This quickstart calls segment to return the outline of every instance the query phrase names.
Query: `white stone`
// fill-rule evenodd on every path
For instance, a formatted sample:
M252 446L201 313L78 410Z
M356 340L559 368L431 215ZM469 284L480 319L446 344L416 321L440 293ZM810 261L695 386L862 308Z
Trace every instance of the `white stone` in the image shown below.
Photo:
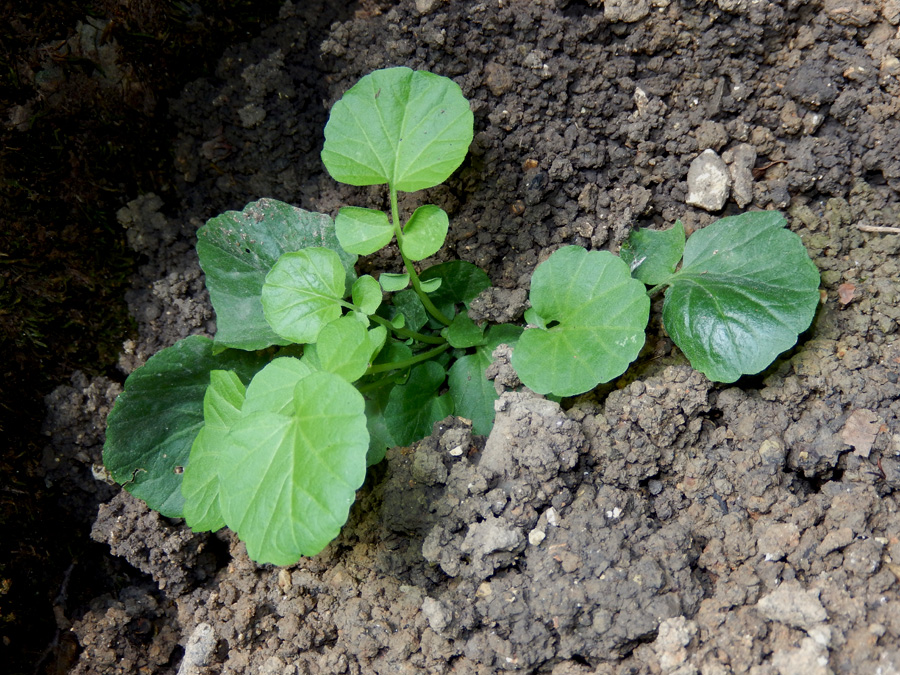
M687 177L688 193L686 201L689 205L698 207L711 212L721 210L729 195L731 180L727 166L720 156L713 149L707 149L702 153L691 163Z

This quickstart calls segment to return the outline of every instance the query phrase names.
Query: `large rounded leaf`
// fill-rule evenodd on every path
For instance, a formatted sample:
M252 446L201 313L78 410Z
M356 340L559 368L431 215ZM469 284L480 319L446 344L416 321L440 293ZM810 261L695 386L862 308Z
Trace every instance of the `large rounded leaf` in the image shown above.
M325 138L322 159L329 173L338 181L359 186L390 183L396 190L410 192L435 186L445 181L462 162L473 139L473 115L459 87L450 79L427 72L398 67L375 71L365 76L334 105L324 131Z
M225 521L246 544L249 557L260 563L293 564L303 555L315 555L337 536L346 521L357 490L364 481L369 440L362 395L343 379L331 373L315 372L301 379L294 388L291 414L262 411L253 412L236 423L226 438L220 469L220 501Z
M570 396L585 392L622 374L636 357L644 343L650 303L644 285L631 277L628 265L608 252L587 251L581 247L569 246L558 250L536 269L532 279L530 298L533 310L526 316L541 325L526 330L519 339L512 356L512 364L523 383L537 393Z
M687 241L682 269L668 280L663 315L666 330L694 367L714 381L733 382L743 374L754 374L763 370L781 353L795 344L799 334L810 325L819 301L819 275L798 235L783 228L787 222L779 212L762 210L722 219L692 235Z
M192 444L204 423L203 405L212 370L234 370L242 382L246 382L265 364L265 357L238 350L227 350L215 354L213 340L200 336L191 336L159 352L128 377L123 393L117 399L108 419L107 435L103 453L104 464L116 481L123 484L127 490L166 517L182 517L184 501L181 491L182 475L176 468L187 466Z

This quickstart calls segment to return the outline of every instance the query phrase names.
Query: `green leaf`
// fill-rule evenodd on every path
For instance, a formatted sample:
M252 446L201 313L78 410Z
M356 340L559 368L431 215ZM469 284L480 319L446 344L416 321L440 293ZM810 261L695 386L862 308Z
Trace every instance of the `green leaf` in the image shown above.
M443 245L449 229L449 219L447 213L442 209L434 205L424 205L416 209L403 229L403 236L401 248L404 255L414 261L422 260L436 253Z
M581 247L569 246L558 250L536 269L532 278L530 298L534 312L541 317L547 328L530 328L523 333L512 355L512 364L524 384L538 393L571 396L585 392L622 374L638 354L644 343L650 303L644 285L631 277L628 266L609 252L587 251Z
M379 277L379 281L383 290L386 292L396 292L404 289L409 285L410 277L408 273L399 274L387 273L382 273Z
M650 286L664 283L675 271L677 265L681 259L685 246L685 231L681 222L677 221L673 227L667 230L640 229L632 231L620 251L620 257L630 268L633 277Z
M364 275L354 282L351 293L353 303L363 312L370 315L376 312L382 301L382 292L379 283L372 277L368 275Z
M743 374L754 374L763 370L781 353L795 344L799 334L810 325L819 301L819 275L798 235L784 228L786 221L779 212L761 211L724 218L693 234L688 240L681 270L671 277L665 296L663 319L666 330L695 368L714 381L733 382Z
M493 350L500 344L505 343L513 348L522 332L522 327L505 324L493 326L488 330L484 344L477 347L475 353L460 357L451 367L448 374L449 393L454 402L454 413L472 421L474 434L488 435L492 429L495 415L494 402L499 398L492 382L486 379L485 372L491 363Z
M430 434L434 423L443 419L453 413L453 400L447 395L438 396L438 391L446 377L446 373L442 367L433 361L428 361L411 369L407 382L402 385L395 385L391 391L384 413L387 429L397 445L408 445Z
M349 382L353 382L363 376L372 358L374 352L381 347L386 336L386 329L380 326L368 332L363 324L351 315L346 315L330 323L323 328L316 343L308 346L304 361L308 360L315 369L335 373Z
M445 315L452 316L455 312L455 306L462 303L467 309L470 304L482 291L491 286L490 280L486 273L476 266L465 261L456 260L439 264L424 270L420 276L421 282L426 282L432 279L441 279L442 283L439 288L429 295L433 302Z
M338 181L359 186L389 183L398 191L411 192L435 186L445 181L462 162L472 141L474 117L459 87L450 79L427 72L398 67L375 71L361 78L333 107L324 131L325 141L321 156L328 171Z
M323 327L340 316L342 312L342 301L346 292L346 282L343 268L337 254L330 249L314 247L297 252L284 254L278 261L266 277L262 292L262 302L266 319L277 333L283 337L297 343L313 343Z
M175 468L187 466L191 447L203 424L204 399L212 370L233 370L244 383L265 364L265 357L234 349L215 354L213 340L199 336L191 336L159 352L127 378L123 392L118 398L109 416L102 461L113 477L130 492L166 517L182 517L184 498L181 493L182 475Z
M302 556L316 555L335 538L346 521L357 490L364 482L368 441L363 396L351 385L332 373L316 372L301 379L295 386L291 413L255 412L239 420L228 435L222 450L220 500L225 521L246 544L249 556L258 563L293 564Z
M524 313L524 319L529 326L543 329L547 328L545 321L533 308L527 308Z
M450 326L444 329L442 333L452 347L463 349L481 344L484 340L484 327L476 325L467 314L461 312L454 317Z
M392 297L392 305L384 308L388 319L393 321L398 313L402 314L405 318L405 322L406 326L409 330L416 331L420 330L428 321L428 315L417 294L411 288L397 293Z
M365 412L370 440L366 460L367 466L373 466L383 460L387 449L397 445L387 428L384 413L391 389L387 387L382 387L366 395L366 401Z
M420 283L421 290L427 293L431 293L437 290L441 285L443 280L438 277Z
M241 411L242 417L260 411L289 414L293 403L293 392L298 382L305 377L315 371L308 362L292 357L281 357L273 360L255 375L247 388L246 394Z
M210 374L210 383L204 396L203 407L204 423L191 447L188 464L184 468L181 491L185 500L183 515L188 526L195 532L216 531L225 526L219 505L219 488L218 469L220 461L219 450L229 429L240 417L246 389L237 374L231 371L213 370Z
M312 246L326 247L337 252L345 269L348 287L355 278L354 266L357 257L342 250L338 242L331 219L326 215L308 212L273 199L261 199L246 206L242 212L229 211L211 220L198 230L197 250L217 319L217 332L215 339L217 347L233 347L248 350L258 350L269 346L286 344L286 340L274 332L265 319L261 302L261 294L266 275L282 254Z
M345 251L359 255L368 255L375 252L388 245L394 236L394 229L385 212L371 209L356 207L344 207L339 210L335 223L337 237Z

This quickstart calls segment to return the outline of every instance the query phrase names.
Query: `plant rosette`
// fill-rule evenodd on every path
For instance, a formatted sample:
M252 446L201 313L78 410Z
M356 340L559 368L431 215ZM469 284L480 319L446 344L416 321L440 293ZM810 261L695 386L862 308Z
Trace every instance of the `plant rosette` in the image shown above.
M620 256L569 245L554 252L533 274L526 326L476 324L468 315L469 305L491 282L475 265L456 260L421 269L416 264L440 251L449 231L450 216L437 206L424 204L403 219L397 195L440 185L463 163L473 136L473 115L459 87L451 79L406 68L389 68L366 75L332 107L321 157L332 178L353 185L387 185L389 213L353 206L341 207L335 219L266 198L212 219L198 231L197 251L218 321L215 339L192 335L155 355L130 375L109 417L103 460L115 480L164 516L183 518L194 531L235 530L255 562L288 565L319 552L339 534L370 465L380 462L388 447L411 444L430 433L434 424L452 414L471 419L476 434L486 435L492 429L497 392L484 374L498 345L513 346L512 363L525 387L556 397L579 395L623 374L643 348L652 295L665 289L663 326L695 367L723 383L764 369L810 325L818 300L818 273L800 241L777 212L748 213L718 221L686 240L680 222L668 231L633 231ZM372 276L355 274L356 259L389 246L397 246L405 270Z

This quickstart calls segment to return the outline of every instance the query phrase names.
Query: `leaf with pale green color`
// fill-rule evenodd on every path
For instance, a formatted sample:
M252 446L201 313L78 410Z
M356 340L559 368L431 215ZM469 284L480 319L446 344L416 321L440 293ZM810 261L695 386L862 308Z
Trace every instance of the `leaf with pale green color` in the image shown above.
M342 314L342 302L346 292L346 281L341 261L335 252L327 248L313 247L298 252L288 253L281 257L266 277L262 292L262 302L267 321L279 335L298 343L314 343L321 329Z
M385 212L361 207L344 207L339 210L335 223L336 235L342 247L350 253L361 255L368 255L382 249L390 243L394 235L394 229Z
M455 260L432 266L422 272L420 279L423 283L433 279L441 279L441 286L429 295L435 305L446 315L452 317L455 313L456 304L463 304L467 308L474 299L484 290L491 286L490 280L486 273L476 266L465 261Z
M547 327L544 318L539 315L533 308L527 308L524 313L524 318L529 327L536 327L542 329L546 329Z
M386 328L377 325L372 331L367 331L364 325L352 316L346 315L330 323L323 328L316 343L307 346L304 358L315 369L334 373L341 376L349 382L353 382L363 376L374 354L383 344L386 337Z
M246 395L241 410L242 417L254 412L262 411L289 414L293 400L293 392L298 382L316 370L306 361L291 357L281 357L273 360L254 376L247 388Z
M454 317L450 325L443 330L442 334L452 347L463 349L476 346L484 342L484 327L476 325L466 313L461 312Z
M650 286L664 283L674 272L683 254L685 246L685 231L681 221L677 221L673 227L666 230L639 229L632 231L620 251L620 257L630 268L633 277Z
M446 371L434 361L427 361L412 368L406 383L394 386L389 395L389 399L385 409L385 417L387 428L391 436L398 445L408 445L430 434L434 423L443 419L453 413L453 400L447 395L438 395L438 391L446 378Z
M399 274L387 273L382 273L379 277L379 282L382 288L386 292L396 292L404 289L409 285L410 277L408 273Z
M358 279L353 285L351 292L351 296L353 303L363 312L370 315L376 312L382 301L382 293L380 284L372 277L368 275L364 275Z
M794 345L799 335L810 325L819 302L819 274L798 235L784 228L786 221L779 212L761 211L724 218L693 234L687 241L681 270L667 280L663 317L666 330L694 367L714 381L733 382L743 374L754 374L763 370L781 353Z
M261 199L246 206L242 212L229 211L210 220L198 230L197 250L217 319L217 333L215 337L217 348L232 347L248 350L258 350L269 346L286 344L286 339L273 331L265 318L261 301L262 288L267 274L284 253L314 246L329 248L338 253L345 271L348 287L355 278L354 268L356 256L346 252L339 245L332 220L326 215L308 212L273 199Z
M242 382L247 382L266 363L266 358L257 354L231 349L215 353L213 340L200 336L191 336L159 352L127 378L123 393L118 397L108 418L103 460L112 477L130 492L166 517L182 517L184 500L181 489L183 475L175 469L187 465L192 444L203 425L203 403L212 370L234 370Z
M432 293L438 289L441 285L443 280L438 277L437 278L429 279L423 282L420 282L420 289L426 293Z
M622 260L605 251L587 251L581 247L569 246L558 250L536 269L532 278L530 296L533 312L541 318L546 328L530 328L522 334L512 356L512 364L523 383L537 393L570 396L585 392L622 374L636 357L644 343L650 303L644 285L631 277L629 268Z
M204 396L203 409L204 422L191 447L188 464L184 467L181 490L184 500L183 515L187 525L195 532L216 531L226 526L219 506L219 482L218 478L219 450L227 433L240 416L246 388L235 372L214 369L210 374L210 383Z
M416 209L404 227L401 248L404 255L414 261L422 260L436 253L443 245L449 229L449 219L447 213L442 209L434 205L424 205Z
M454 414L473 421L473 433L480 435L488 435L492 429L495 415L494 402L499 398L492 382L486 379L485 372L492 362L492 352L499 345L504 343L513 348L522 332L522 327L505 324L490 326L484 339L484 343L476 348L475 353L460 357L451 367L448 374L448 383L449 393L454 402Z
M302 556L316 555L335 538L346 521L357 490L364 482L368 442L363 395L339 376L325 372L315 372L301 379L295 387L290 414L255 412L241 418L226 437L220 467L220 501L225 522L246 543L248 555L258 563L293 564Z
M473 139L474 117L458 85L448 78L427 72L398 67L378 70L363 77L334 104L324 131L325 141L321 155L328 172L338 181L359 186L389 183L398 191L411 192L435 186L445 181L462 162Z

